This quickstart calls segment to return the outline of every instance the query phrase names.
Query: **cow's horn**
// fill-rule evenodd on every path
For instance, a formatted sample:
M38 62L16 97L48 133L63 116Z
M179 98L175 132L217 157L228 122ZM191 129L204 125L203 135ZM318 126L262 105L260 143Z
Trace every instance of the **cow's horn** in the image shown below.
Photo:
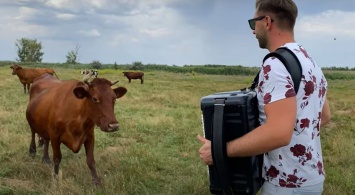
M111 86L112 86L119 82L119 80L118 80L111 82Z

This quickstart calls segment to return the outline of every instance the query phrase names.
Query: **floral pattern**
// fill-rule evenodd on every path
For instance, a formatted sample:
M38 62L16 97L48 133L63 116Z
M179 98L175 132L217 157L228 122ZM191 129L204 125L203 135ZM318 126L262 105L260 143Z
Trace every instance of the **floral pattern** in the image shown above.
M296 168L293 172L293 174L287 174L284 172L283 172L279 181L279 185L282 187L294 188L301 187L302 184L308 180L301 177L300 179L296 174L297 174L297 170Z
M307 161L312 159L312 153L313 149L310 147L306 148L305 146L300 144L297 144L290 148L290 150L293 154L293 156L297 157L299 160L299 164L300 162L303 167Z
M308 183L323 181L325 176L320 141L320 128L322 109L324 102L327 89L327 82L321 70L312 59L303 47L295 43L288 43L285 46L292 50L299 59L302 66L302 76L297 95L296 93L292 79L284 67L278 59L273 57L266 60L260 73L257 93L258 97L259 105L265 105L286 98L297 96L297 116L294 129L290 145L265 153L264 158L263 175L265 179L275 185L283 187L294 188L302 187ZM262 125L267 120L263 110L261 110L260 120ZM258 109L264 109L262 106ZM280 75L284 75L283 79Z

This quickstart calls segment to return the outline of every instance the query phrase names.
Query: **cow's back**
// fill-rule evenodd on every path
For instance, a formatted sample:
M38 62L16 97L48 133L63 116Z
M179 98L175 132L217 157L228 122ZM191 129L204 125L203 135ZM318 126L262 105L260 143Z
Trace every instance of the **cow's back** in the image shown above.
M47 91L52 88L54 88L61 83L63 82L53 76L50 74L46 73L39 76L34 78L33 83L30 89L30 102L36 96Z
M127 78L134 79L141 79L143 77L144 73L142 72L126 72L126 74L125 74Z
M16 72L20 79L21 83L25 83L28 84L33 82L36 78L41 76L46 73L47 73L51 75L55 74L53 69L45 68L22 68Z

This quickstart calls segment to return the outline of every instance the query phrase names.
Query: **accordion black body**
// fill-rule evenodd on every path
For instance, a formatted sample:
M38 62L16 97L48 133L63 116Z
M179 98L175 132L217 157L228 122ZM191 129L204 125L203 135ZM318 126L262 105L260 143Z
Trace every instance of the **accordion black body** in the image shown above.
M214 161L214 165L208 166L209 179L210 183L210 192L213 194L256 194L264 182L261 175L261 169L263 161L263 155L254 156L239 158L228 158L226 154L226 142L242 136L251 131L259 125L258 118L256 91L234 91L217 93L206 96L201 99L201 103L203 130L205 138L211 140L212 150L212 156Z

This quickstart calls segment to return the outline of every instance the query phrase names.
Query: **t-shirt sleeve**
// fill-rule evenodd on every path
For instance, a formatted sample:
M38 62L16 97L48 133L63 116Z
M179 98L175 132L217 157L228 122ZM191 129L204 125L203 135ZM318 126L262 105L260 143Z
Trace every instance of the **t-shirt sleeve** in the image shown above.
M260 72L259 76L259 80L258 89L263 99L264 105L286 98L296 96L295 90L294 89L294 85L290 74L282 63L278 58L274 57L269 57L264 63Z

